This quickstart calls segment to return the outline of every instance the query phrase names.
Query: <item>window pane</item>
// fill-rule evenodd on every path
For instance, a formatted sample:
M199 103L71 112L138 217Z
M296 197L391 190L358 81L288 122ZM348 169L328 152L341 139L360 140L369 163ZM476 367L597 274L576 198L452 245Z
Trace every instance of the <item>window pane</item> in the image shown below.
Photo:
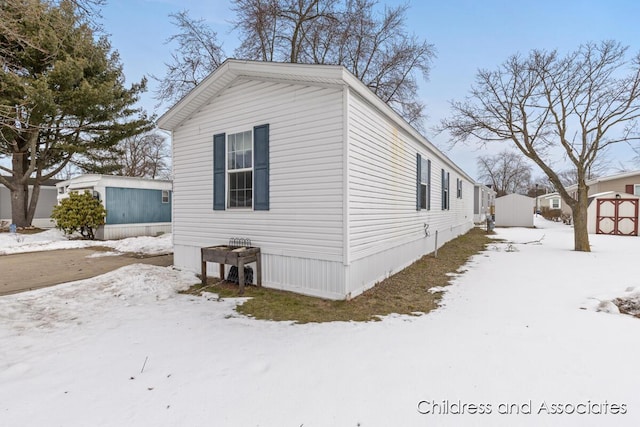
M241 169L247 169L252 167L252 131L229 135L228 140L228 170Z
M422 158L421 161L421 182L426 184L429 180L428 172L428 164L427 159Z
M244 172L239 172L229 173L229 207L252 207L252 171L246 171Z
M420 188L421 194L420 206L422 210L427 208L427 187L425 184L421 184Z

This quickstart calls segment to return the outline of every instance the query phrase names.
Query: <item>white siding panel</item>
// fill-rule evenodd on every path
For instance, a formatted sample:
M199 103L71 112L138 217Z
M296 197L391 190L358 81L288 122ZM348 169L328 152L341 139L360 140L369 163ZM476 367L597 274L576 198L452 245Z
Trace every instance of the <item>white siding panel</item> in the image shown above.
M173 203L175 259L176 266L199 266L199 247L227 243L230 237L245 237L261 248L265 262L265 282L281 288L311 286L306 293L315 292L324 296L344 294L344 277L336 281L334 268L343 262L343 179L342 175L343 133L342 88L306 86L271 82L238 80L205 107L194 114L173 132L174 186ZM223 211L213 211L213 134L228 134L252 129L260 124L270 124L270 210L230 209ZM310 258L320 263L312 266ZM195 254L198 260L187 260Z
M101 240L113 240L139 236L156 236L158 235L172 232L172 228L171 223L148 223L144 224L116 224L106 225L99 228L96 233L96 237Z
M374 109L360 97L352 93L349 97L349 233L350 262L347 289L354 296L434 249L435 230L439 235L439 245L469 230L473 225L473 183L458 174L439 156L398 128L380 112ZM431 210L416 211L416 163L417 153L431 161ZM443 167L450 175L450 210L441 210L441 171ZM463 179L462 198L457 198L456 179ZM425 226L431 237L425 237Z

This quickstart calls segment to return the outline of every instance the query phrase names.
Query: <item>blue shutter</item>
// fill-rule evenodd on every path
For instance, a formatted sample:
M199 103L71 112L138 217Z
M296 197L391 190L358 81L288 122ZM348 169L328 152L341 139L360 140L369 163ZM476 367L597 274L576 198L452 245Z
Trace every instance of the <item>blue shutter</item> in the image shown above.
M430 210L431 190L431 161L427 159L427 174L428 178L427 183L427 205L426 203L427 210Z
M226 137L224 133L218 134L213 136L214 144L214 157L213 161L214 169L214 180L213 184L214 192L214 203L213 210L225 210L225 151L225 141Z
M446 178L446 173L444 169L442 169L441 172L441 209L444 210L446 209L446 186L445 188L446 182L445 183Z
M269 210L269 124L254 127L254 210Z
M416 195L416 209L418 212L421 208L421 156L418 152L417 157L417 174Z
M446 177L447 193L446 208L447 210L450 209L450 174L451 173L447 172Z

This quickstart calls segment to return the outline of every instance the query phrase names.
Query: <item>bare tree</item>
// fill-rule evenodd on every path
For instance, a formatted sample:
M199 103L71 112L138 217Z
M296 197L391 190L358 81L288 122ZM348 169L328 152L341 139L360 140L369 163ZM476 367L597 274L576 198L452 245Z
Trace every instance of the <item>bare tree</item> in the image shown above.
M0 165L0 184L8 188L11 194L11 213L13 223L21 227L30 225L35 213L42 183L56 174L76 158L91 152L109 150L118 140L148 129L150 122L143 110L134 106L146 88L145 79L126 88L123 69L117 52L112 50L107 37L99 35L89 13L101 4L101 0L61 0L57 1L37 0L3 0L0 9L0 159L11 158L10 166Z
M480 70L468 101L452 102L452 117L441 122L440 128L450 132L455 142L473 139L486 143L497 141L510 141L526 156L538 165L548 177L572 211L574 223L574 248L578 251L590 251L587 223L588 172L605 148L615 143L640 139L637 129L637 121L640 116L640 53L629 62L626 58L626 48L613 41L605 41L598 44L587 43L562 58L556 51L549 52L534 50L526 58L516 55L511 57L495 71ZM551 165L559 151L575 169L578 188L575 199L567 192L560 177Z
M178 28L179 32L168 39L166 43L177 43L177 47L172 54L170 63L166 63L166 73L164 77L151 76L159 83L154 96L159 100L159 104L166 102L173 103L178 101L215 69L224 61L225 55L221 45L217 40L217 33L207 26L203 19L197 20L189 17L187 10L169 15L173 24Z
M479 179L487 184L490 183L496 192L496 196L500 197L510 193L526 194L530 187L532 174L532 167L521 154L508 150L505 150L493 156L480 156L477 161L478 165Z
M90 173L103 173L123 176L169 179L171 175L170 158L166 137L158 132L150 132L131 136L122 140L111 150L89 156L75 163L82 171Z
M233 0L233 9L236 13L235 30L239 32L241 43L235 53L238 58L252 60L343 65L383 100L417 128L421 128L424 106L417 96L417 76L421 74L426 80L435 52L434 46L407 33L405 22L408 5L384 9L383 13L377 13L377 0ZM168 64L166 76L161 79L156 98L162 101L179 99L221 64L223 52L216 40L216 33L201 20L190 19L186 11L171 16L180 32L168 40L178 42L178 53L174 53L172 63Z
M241 32L243 42L236 52L239 57L258 60L343 65L385 102L391 106L410 123L419 128L424 114L424 106L417 96L417 73L427 79L435 52L434 46L406 32L405 19L409 6L405 4L385 9L383 14L376 13L377 0L235 0L236 28Z

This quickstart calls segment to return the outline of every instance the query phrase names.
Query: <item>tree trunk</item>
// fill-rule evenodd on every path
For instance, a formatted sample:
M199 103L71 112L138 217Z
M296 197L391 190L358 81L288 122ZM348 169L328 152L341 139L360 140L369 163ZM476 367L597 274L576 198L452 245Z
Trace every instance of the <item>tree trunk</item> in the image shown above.
M574 250L577 251L590 252L590 246L587 226L588 188L586 185L580 185L579 183L577 202L572 208L572 212L574 225Z
M28 225L32 225L36 210L38 199L39 201L40 189L40 183L37 178L32 187L31 195L27 192L29 198L28 202L28 206L26 210L26 218Z
M22 185L17 185L15 188L10 190L11 197L11 201L12 223L19 227L27 227L31 225L31 223L27 217L27 211L25 208L28 197L27 187Z
M13 173L12 182L12 186L10 186L12 221L18 227L27 227L31 225L31 220L28 216L29 197L28 186L28 176L24 177L28 171L28 165L26 159L26 153L22 152L15 152L12 157L12 169ZM38 200L33 200L34 204Z

